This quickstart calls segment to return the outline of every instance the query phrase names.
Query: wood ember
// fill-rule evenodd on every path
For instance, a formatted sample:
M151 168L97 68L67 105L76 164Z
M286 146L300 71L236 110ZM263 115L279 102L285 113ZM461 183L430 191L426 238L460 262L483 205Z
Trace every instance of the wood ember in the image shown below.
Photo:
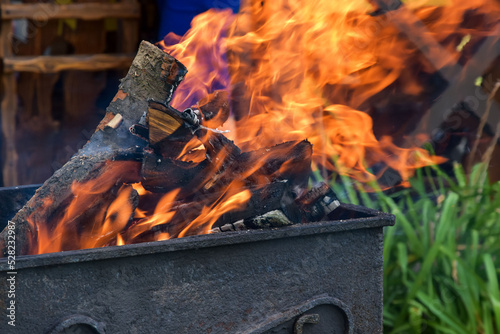
M249 228L245 225L244 220L240 220L233 223L224 225L220 227L217 227L210 230L209 233L215 233L231 231L241 231L246 230Z
M320 183L312 188L312 189L296 200L305 220L310 222L314 222L322 220L338 207L340 206L340 203L332 189L325 183Z

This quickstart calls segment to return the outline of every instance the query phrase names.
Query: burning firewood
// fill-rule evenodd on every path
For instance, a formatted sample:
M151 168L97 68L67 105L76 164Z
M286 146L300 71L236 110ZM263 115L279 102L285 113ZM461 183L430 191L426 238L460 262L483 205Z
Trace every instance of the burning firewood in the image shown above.
M101 123L85 147L47 181L13 220L16 225L17 254L33 254L65 250L150 241L207 233L212 229L222 231L249 228L267 228L323 219L338 206L338 201L328 186L322 185L306 193L312 159L312 144L306 140L286 142L270 147L244 152L218 129L229 117L228 93L216 91L184 111L179 111L168 104L175 89L187 71L179 62L148 43L143 42L136 58ZM7 233L0 234L0 247L4 252Z
M64 210L70 199L74 197L71 188L74 181L82 182L99 177L103 172L106 162L114 159L123 154L140 154L145 142L130 134L128 130L131 125L138 123L143 113L147 108L147 99L151 98L162 101L170 101L173 93L187 71L182 64L150 43L142 42L136 57L126 77L122 80L117 94L107 109L107 114L99 125L97 130L86 145L67 163L45 182L23 209L19 211L13 219L16 227L16 254L27 254L31 243L37 238L37 232L29 222L30 217L37 217L37 221L46 221L56 212ZM140 164L135 164L137 170L130 170L128 174L132 174L131 178L113 180L117 182L137 182ZM0 233L0 247L6 255L7 232ZM121 124L115 125L113 120L119 114L123 117ZM111 131L104 131L104 128L111 123L109 127ZM79 208L83 211L90 208Z
M149 142L153 152L145 152L141 176L141 183L148 190L155 192L166 192L181 187L181 197L188 196L196 192L207 193L217 192L226 187L236 179L243 180L247 186L258 184L263 179L268 183L278 180L290 180L302 186L306 184L309 174L313 146L307 141L286 143L250 152L243 152L230 140L221 133L204 125L219 126L229 117L227 93L217 92L201 101L198 105L183 112L179 112L172 107L155 102L150 102L147 116L149 129ZM205 160L199 163L178 160L185 145L195 137L205 149Z

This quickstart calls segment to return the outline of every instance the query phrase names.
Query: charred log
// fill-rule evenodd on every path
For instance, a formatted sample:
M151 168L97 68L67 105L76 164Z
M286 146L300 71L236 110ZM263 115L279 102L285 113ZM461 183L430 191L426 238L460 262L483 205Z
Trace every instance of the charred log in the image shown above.
M340 203L332 189L325 183L320 183L312 188L312 189L296 200L296 202L301 211L303 219L303 222L314 222L322 220L326 217L338 207L340 206Z
M221 215L212 225L213 229L239 221L261 216L270 211L279 210L283 212L291 223L299 223L302 219L301 214L294 202L296 195L287 181L270 183L260 188L252 187L244 187L237 190L241 191L248 190L251 194L249 200L239 207ZM225 195L225 193L217 193L204 195L199 192L185 199L180 202L172 203L170 211L174 213L171 219L163 224L159 224L147 231L142 235L136 238L137 242L141 242L154 240L155 235L159 233L167 233L171 238L178 237L186 228L190 224L197 219L205 208L213 209L217 204ZM200 224L199 228L193 228L184 235L196 235L206 228L205 224Z
M197 105L191 108L200 110L202 117L202 122L204 126L214 129L220 126L228 119L230 112L228 94L226 91L216 91L199 101Z

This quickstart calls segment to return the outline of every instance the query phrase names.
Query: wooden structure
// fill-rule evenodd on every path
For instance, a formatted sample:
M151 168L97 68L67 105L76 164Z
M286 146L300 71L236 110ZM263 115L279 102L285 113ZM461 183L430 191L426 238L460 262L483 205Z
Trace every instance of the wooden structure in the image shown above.
M8 0L0 0L1 21L0 50L0 58L2 62L2 69L3 99L1 105L1 117L4 160L2 173L4 186L11 186L19 184L18 165L18 152L16 148L16 121L18 110L18 95L22 93L26 95L27 104L33 104L35 99L33 91L38 90L37 103L39 107L38 113L45 121L51 120L52 104L50 100L54 86L58 80L60 71L76 70L81 71L102 71L112 69L125 69L129 67L136 51L138 40L138 30L140 14L140 6L137 0L122 0L118 2L106 0L84 0L60 1L45 3L35 2L28 0L21 3L12 3ZM107 54L102 52L107 42L98 36L88 39L80 44L89 44L87 49L84 45L73 54L53 55L42 55L43 47L33 48L26 53L30 54L19 55L13 36L13 20L25 19L39 24L33 24L38 29L46 29L51 21L60 20L77 19L91 28L94 23L109 18L122 19L119 53ZM35 80L29 79L29 87L18 88L17 73L34 73L39 76ZM81 72L75 72L70 81L76 91L81 81ZM98 24L93 30L102 35ZM28 36L35 40L40 36ZM97 44L101 44L100 48L92 47ZM65 96L65 100L71 100L71 97Z

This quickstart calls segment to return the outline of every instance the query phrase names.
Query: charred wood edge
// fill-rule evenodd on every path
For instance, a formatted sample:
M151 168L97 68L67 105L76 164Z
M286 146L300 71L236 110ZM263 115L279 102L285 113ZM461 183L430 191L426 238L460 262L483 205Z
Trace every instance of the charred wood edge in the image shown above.
M242 155L241 151L237 145L222 134L208 131L204 129L200 129L200 130L196 132L198 138L202 143L206 150L206 157L208 161L212 162L218 156L220 152L225 151L226 153L225 157L227 162L236 160ZM221 167L226 169L226 166Z
M197 190L186 185L201 182L206 176L203 174L210 169L209 164L205 161L198 164L176 160L169 158L165 158L153 152L145 151L143 161L141 172L141 182L145 189L157 193L163 193L171 191L177 188L183 188L182 197Z
M305 222L314 222L323 220L332 212L340 206L340 202L334 192L326 183L322 182L314 186L312 189L296 200L297 205L299 206L304 218L306 219Z
M123 122L107 139L102 146L103 136L101 131L96 131L87 144L60 169L41 186L30 200L16 215L12 220L15 225L16 241L16 255L24 254L28 251L30 239L36 235L27 221L28 217L37 210L41 210L45 199L50 199L54 202L45 209L47 215L58 209L60 204L71 194L71 184L75 181L83 182L96 170L102 167L106 160L113 159L119 151L123 151L123 142L127 141L115 134L125 125L129 134L128 128L133 124L137 124L147 107L147 99L151 98L169 102L176 88L187 72L186 68L179 62L150 43L143 41L126 77L121 80L118 93L107 109L107 113L123 115ZM7 246L8 234L6 229L0 235L0 249L4 256L7 254Z
M217 156L218 151L226 150L226 160L215 176L210 181L203 185L203 191L212 191L231 182L247 172L247 168L254 166L262 159L266 158L266 162L257 170L243 180L246 184L251 184L255 181L255 176L259 176L266 177L271 182L283 180L287 180L295 186L303 185L303 181L308 179L310 167L312 151L312 147L310 143L306 141L294 142L286 142L270 147L263 148L259 150L242 153L236 145L221 134L213 133L208 136L209 140L202 140L207 150L207 157L210 161ZM293 171L279 172L284 163L289 163L294 165Z
M128 150L124 150L113 153L115 154L108 160L117 161L137 161L139 162L143 160L144 155L144 151L139 147L135 147L137 148L132 148Z
M214 224L214 228L235 222L242 219L258 216L270 211L277 209L287 212L291 220L300 221L300 217L294 216L299 214L296 207L292 206L291 203L295 195L291 190L291 185L286 181L280 181L271 183L260 188L254 187L245 188L251 192L251 197L247 204L238 209L223 214ZM197 193L187 197L173 204L171 210L176 213L168 223L157 225L136 238L136 242L153 241L155 233L162 232L168 232L171 238L175 238L191 221L198 217L203 207L208 207L215 204L224 194L223 192L215 192L217 193L205 194ZM194 229L190 235L200 234Z
M230 212L224 215L214 224L214 228L209 232L214 233L250 229L271 228L278 227L300 223L308 223L320 221L325 219L335 210L342 205L333 191L326 183L319 183L301 196L296 198L289 187L281 188L275 188L279 191L284 191L280 199L270 198L270 202L265 198L259 199L254 203L251 201L256 197L252 196L249 204L245 210L241 212ZM252 210L254 204L258 204L267 203L264 209ZM289 184L289 182L276 182L271 185L280 184Z
M252 195L246 206L239 210L233 210L222 215L213 225L214 228L255 217L260 216L270 211L279 210L283 211L290 221L297 223L301 221L300 212L298 212L298 208L294 205L295 195L292 189L292 185L287 181L276 181L278 182L273 182L259 189L248 189L251 191Z
M147 142L149 141L149 131L148 127L145 126L140 124L133 124L129 129L132 134L143 140Z
M197 105L190 107L193 109L199 110L201 114L202 118L202 124L210 128L216 128L226 122L229 117L230 112L229 103L229 95L227 91L223 91L219 90L214 92L206 97L199 101Z

